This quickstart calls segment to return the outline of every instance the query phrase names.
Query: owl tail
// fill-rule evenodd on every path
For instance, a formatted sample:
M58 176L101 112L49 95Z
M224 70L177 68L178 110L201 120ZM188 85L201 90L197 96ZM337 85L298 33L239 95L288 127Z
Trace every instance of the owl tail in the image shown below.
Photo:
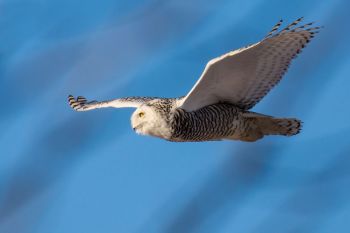
M298 134L300 131L302 126L302 122L300 120L293 118L275 118L266 116L263 117L256 117L257 122L258 126L263 134L266 135L277 135L292 136Z

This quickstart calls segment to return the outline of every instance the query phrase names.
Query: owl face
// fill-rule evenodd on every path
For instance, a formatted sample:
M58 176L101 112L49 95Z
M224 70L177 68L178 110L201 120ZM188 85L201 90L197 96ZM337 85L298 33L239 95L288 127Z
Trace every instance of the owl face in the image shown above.
M164 116L151 106L144 105L140 107L132 114L131 121L132 128L139 134L145 135L149 135L167 139L171 136L170 127L169 127L167 122L164 118Z

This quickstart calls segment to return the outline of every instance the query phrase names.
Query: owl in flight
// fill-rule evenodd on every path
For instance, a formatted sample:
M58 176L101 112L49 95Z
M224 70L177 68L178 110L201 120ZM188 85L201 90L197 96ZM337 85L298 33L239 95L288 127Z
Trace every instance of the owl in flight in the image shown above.
M86 111L94 109L110 107L117 108L131 107L136 109L131 118L131 124L133 129L140 134L153 136L176 142L186 142L218 140L226 139L252 142L262 138L266 135L278 135L291 136L299 133L301 128L301 121L294 118L278 118L249 111L279 82L289 66L292 60L319 31L320 27L312 27L312 23L299 25L303 18L300 18L279 31L282 19L276 24L263 40L254 44L225 54L208 62L201 76L194 86L186 96L177 98L133 97L120 98L106 101L93 101L89 102L82 96L75 98L71 95L67 96L70 106L77 111Z

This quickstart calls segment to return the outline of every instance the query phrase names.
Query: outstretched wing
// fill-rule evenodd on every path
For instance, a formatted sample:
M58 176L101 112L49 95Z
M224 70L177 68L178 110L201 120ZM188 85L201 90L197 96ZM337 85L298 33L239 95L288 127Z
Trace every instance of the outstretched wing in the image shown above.
M68 99L69 104L74 110L79 111L88 111L93 109L102 108L112 107L115 108L137 108L143 104L156 98L151 97L129 97L116 99L105 101L92 101L88 102L85 97L79 96L76 98L69 94Z
M278 32L280 26L282 21L278 22L262 41L247 47L236 50L223 55L208 62L205 69L200 78L190 92L180 103L180 107L188 111L193 111L208 105L220 102L228 102L234 104L243 109L247 110L251 108L256 104L279 82L291 63L291 61L311 39L320 27L309 27L314 23L310 23L297 27L296 26L302 19L302 17Z

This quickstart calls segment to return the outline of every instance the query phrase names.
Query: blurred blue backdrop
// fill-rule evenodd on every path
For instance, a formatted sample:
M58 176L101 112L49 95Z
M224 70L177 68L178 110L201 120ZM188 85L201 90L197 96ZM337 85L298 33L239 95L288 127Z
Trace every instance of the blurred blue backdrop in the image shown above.
M101 1L95 0L1 0L0 5L1 16L0 21L0 94L2 101L0 120L0 233L72 233L153 232L176 233L201 232L232 233L290 232L307 233L349 232L350 207L348 200L350 193L350 140L349 136L350 64L349 0L280 1L182 0ZM207 61L226 52L260 40L280 18L290 22L301 16L325 26L323 30L293 64L283 81L253 110L274 116L297 117L305 121L302 133L292 138L270 136L253 144L233 141L197 143L172 143L155 138L138 136L130 128L131 109L110 109L80 113L70 110L66 99L68 94L83 95L90 99L107 99L126 96L153 96L174 97L186 94L200 75Z

